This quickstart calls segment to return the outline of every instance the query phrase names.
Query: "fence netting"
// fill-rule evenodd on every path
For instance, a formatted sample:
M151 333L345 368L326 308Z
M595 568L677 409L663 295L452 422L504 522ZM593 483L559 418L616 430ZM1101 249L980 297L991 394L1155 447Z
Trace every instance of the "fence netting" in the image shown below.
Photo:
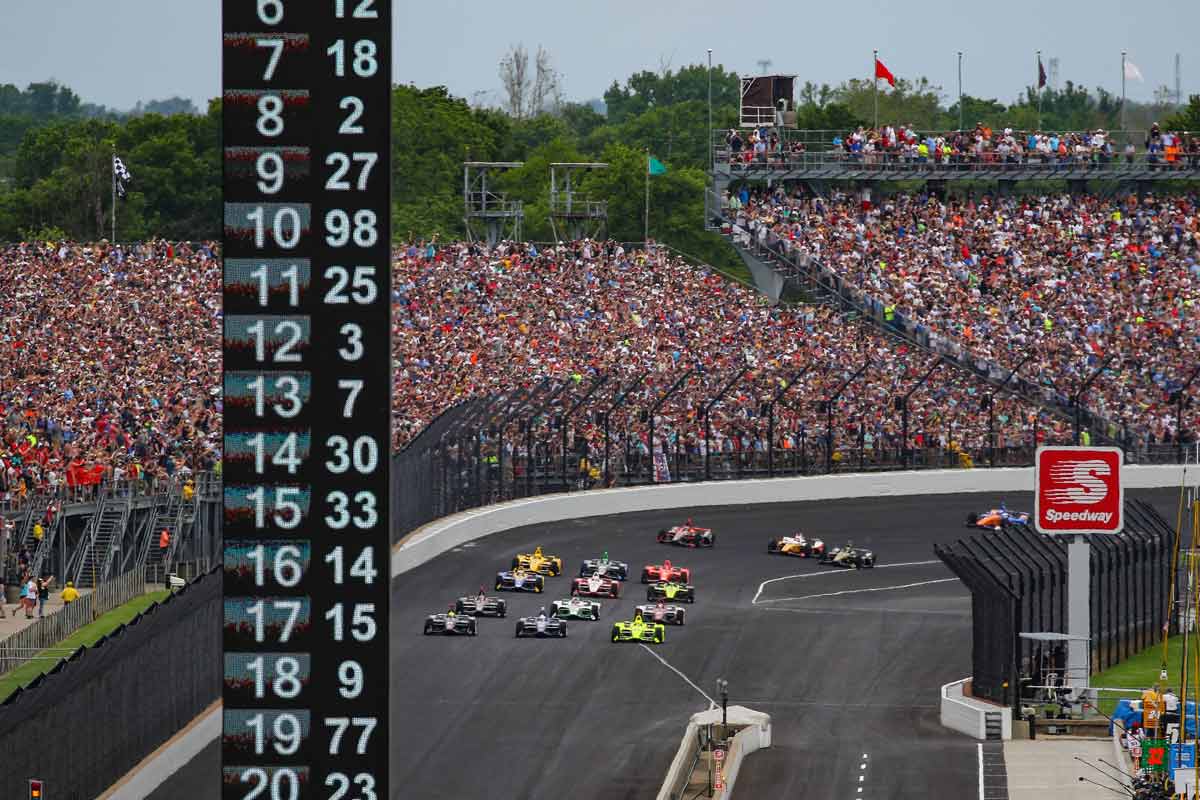
M197 715L221 696L221 574L215 570L173 594L169 599L91 647L82 649L0 706L0 798L26 797L30 778L46 780L46 796L61 800L90 800L100 795L146 756L193 720Z
M936 554L971 590L973 617L973 695L1006 704L1014 703L1022 686L1046 686L1062 680L1067 666L1065 644L1021 638L1020 633L1067 633L1067 547L1063 537L1039 535L1030 525L1006 525L998 532L987 531L935 548ZM1093 672L1108 668L1158 641L1170 616L1170 568L1175 536L1174 528L1147 502L1128 499L1125 511L1125 528L1121 534L1091 536L1090 626L1091 630L1090 665Z

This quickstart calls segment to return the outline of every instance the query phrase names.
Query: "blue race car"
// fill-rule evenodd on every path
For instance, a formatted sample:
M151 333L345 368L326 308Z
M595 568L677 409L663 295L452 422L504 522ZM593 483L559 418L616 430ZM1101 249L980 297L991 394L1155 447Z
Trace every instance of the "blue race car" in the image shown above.
M544 577L536 572L519 568L497 573L495 585L495 589L499 591L517 591L541 593L544 589Z

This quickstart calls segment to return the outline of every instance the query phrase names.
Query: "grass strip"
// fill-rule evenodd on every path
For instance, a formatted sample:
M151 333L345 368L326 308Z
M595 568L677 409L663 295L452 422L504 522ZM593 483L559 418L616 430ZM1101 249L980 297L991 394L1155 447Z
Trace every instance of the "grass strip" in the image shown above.
M38 654L38 657L5 674L0 677L0 703L19 688L26 685L55 666L66 650L73 652L80 647L91 646L120 626L128 623L155 603L162 602L170 593L165 590L159 590L138 597L98 617L95 621L84 626L53 647ZM52 653L58 653L60 657L55 657Z

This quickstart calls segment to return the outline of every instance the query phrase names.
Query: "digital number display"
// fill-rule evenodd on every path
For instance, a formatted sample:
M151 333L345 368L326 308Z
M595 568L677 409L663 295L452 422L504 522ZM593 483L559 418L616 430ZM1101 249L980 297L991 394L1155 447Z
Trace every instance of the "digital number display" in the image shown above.
M388 796L388 693L390 362L391 4L382 0L223 0L224 319L224 558L222 797L239 800L373 800Z

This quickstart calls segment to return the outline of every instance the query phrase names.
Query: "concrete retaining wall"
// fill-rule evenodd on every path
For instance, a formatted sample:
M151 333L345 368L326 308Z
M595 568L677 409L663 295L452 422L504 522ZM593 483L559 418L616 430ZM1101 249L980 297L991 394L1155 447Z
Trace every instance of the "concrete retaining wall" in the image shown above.
M713 798L727 798L732 796L736 779L745 757L760 749L771 746L771 715L739 706L730 706L726 711L729 726L741 725L745 726L735 734L724 762L724 786L713 793ZM682 738L680 746L657 796L657 800L675 800L670 792L685 778L684 772L690 766L695 755L698 730L704 726L722 723L722 709L713 708L692 716Z
M911 471L660 485L559 494L518 500L464 512L429 523L403 539L393 548L392 571L394 577L470 540L523 526L612 514L661 510L864 497L952 494L978 492L1008 493L1033 490L1033 468L1001 468L997 469ZM1179 486L1182 475L1182 466L1130 466L1123 469L1125 489Z
M1012 739L1012 709L985 702L964 696L964 685L970 678L966 678L944 685L941 690L940 721L943 726L980 740L986 740L986 713L1001 713L1002 740Z

